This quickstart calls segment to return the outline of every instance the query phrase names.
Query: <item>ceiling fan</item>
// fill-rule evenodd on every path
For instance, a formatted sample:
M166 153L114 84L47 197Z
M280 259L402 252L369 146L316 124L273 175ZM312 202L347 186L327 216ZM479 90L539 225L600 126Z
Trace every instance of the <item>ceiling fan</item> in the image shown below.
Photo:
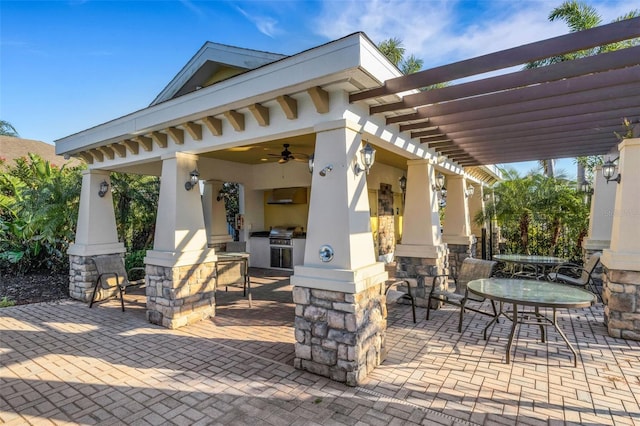
M283 144L283 151L279 154L267 154L270 156L279 158L278 163L281 164L287 163L290 160L300 161L303 162L307 162L309 157L307 154L299 153L293 153L289 150L290 144Z

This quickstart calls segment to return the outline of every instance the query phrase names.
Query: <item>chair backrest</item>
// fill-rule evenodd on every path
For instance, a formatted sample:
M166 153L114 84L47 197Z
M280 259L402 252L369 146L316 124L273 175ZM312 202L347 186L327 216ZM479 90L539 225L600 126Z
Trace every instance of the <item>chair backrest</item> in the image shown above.
M246 242L232 241L230 241L226 243L226 251L229 252L246 252Z
M594 252L590 257L588 261L585 265L580 278L583 283L587 284L589 281L593 272L598 264L600 260L601 252Z
M97 271L99 275L104 274L110 274L101 278L102 286L106 288L115 286L119 284L124 284L125 286L128 282L128 277L123 260L117 255L99 255L92 258L96 266ZM116 278L113 274L117 274L120 282L116 282Z
M467 283L472 280L484 278L490 278L493 274L494 268L497 263L496 261L471 258L466 258L462 263L456 283L456 293L464 295L466 291Z

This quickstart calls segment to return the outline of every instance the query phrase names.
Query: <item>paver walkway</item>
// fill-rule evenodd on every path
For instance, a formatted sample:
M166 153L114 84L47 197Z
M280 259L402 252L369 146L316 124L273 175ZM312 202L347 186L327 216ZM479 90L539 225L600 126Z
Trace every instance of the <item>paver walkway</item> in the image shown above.
M293 307L288 277L257 269L254 274L254 306L251 310L237 287L218 294L218 315L213 319L176 330L168 330L145 322L144 296L128 295L125 314L120 311L117 301L103 303L91 309L79 302L29 305L0 309L0 424L136 424L288 425L505 424L640 424L640 342L609 338L602 324L602 306L560 313L562 328L581 350L577 368L573 368L570 353L553 330L549 330L549 343L538 342L538 328L523 326L511 365L504 364L504 350L509 324L499 324L487 342L481 339L486 317L467 315L463 332L457 334L457 312L449 308L436 311L430 321L424 321L424 309L418 308L419 322L413 325L409 306L397 305L390 307L387 341L389 356L361 387L352 388L293 368Z

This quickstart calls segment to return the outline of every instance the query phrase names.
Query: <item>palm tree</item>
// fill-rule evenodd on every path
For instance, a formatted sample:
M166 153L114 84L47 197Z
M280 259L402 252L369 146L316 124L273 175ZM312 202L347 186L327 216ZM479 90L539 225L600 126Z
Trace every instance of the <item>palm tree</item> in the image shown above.
M594 7L584 2L576 0L566 0L559 6L553 9L547 18L551 21L562 20L568 25L570 32L576 32L592 28L602 24L602 18ZM580 51L552 57L532 62L526 65L526 69L535 68L561 62L585 57L638 45L640 41L638 38L622 42L610 44ZM554 177L553 160L540 160L546 175L550 177ZM640 10L635 9L622 16L616 18L613 22L629 19L640 16ZM584 161L577 161L577 175L584 177ZM582 180L578 179L577 184L581 186Z
M9 122L4 120L0 120L0 135L5 136L19 137L19 135L15 128Z
M406 75L420 71L423 65L423 60L415 57L412 53L408 58L404 59L405 50L400 39L396 38L390 38L379 43L378 48L384 55Z

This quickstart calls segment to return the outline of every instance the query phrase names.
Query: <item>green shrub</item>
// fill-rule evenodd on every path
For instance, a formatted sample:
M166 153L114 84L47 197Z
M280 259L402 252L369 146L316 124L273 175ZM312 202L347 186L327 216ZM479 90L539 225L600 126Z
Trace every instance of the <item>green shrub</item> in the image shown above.
M0 308L9 307L14 306L16 302L12 300L9 300L7 296L4 296L0 301Z
M10 273L20 274L43 269L58 272L68 269L68 259L66 253L69 244L74 238L81 183L80 168L57 168L33 153L27 158L17 159L13 166L6 166L6 170L0 173L0 267Z

